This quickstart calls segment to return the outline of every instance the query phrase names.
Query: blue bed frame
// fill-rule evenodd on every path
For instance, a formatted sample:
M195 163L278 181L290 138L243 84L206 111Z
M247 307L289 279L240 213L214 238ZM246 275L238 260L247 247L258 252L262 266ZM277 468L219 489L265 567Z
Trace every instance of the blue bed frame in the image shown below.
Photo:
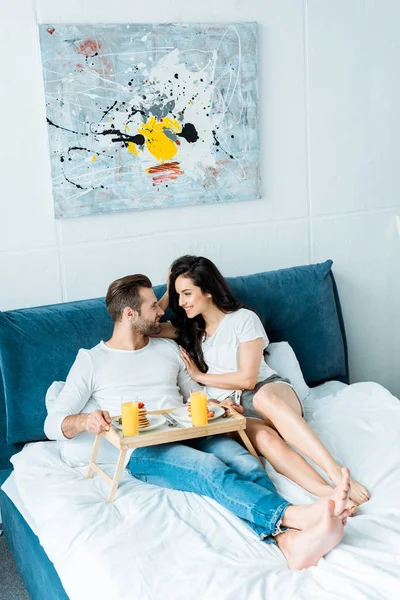
M292 334L292 327L284 331L280 328L270 330L268 326L268 316L263 314L263 297L269 295L273 296L277 289L286 296L292 294L291 303L286 307L292 315L296 310L298 293L305 290L300 280L305 277L314 278L315 273L320 272L326 296L318 300L323 304L329 303L334 304L335 319L334 332L339 341L343 358L341 372L333 370L329 378L349 383L346 337L338 293L331 269L332 260L325 263L235 278L228 278L228 282L238 297L248 305L256 309L263 321L271 341L287 340L296 351L303 372L307 371L307 365L301 355L301 341L298 330ZM32 600L69 600L53 564L40 544L39 540L8 496L0 488L0 507L5 537L17 567ZM12 471L9 458L23 447L23 443L7 444L6 433L8 424L4 388L4 372L0 371L0 487ZM42 307L7 313L0 313L0 334L2 325L6 325L8 337L13 334L9 332L8 325L15 323L19 313L30 311L40 311ZM81 311L87 301L68 303ZM159 298L164 292L165 286L159 286L154 290ZM316 379L305 378L310 385L322 383ZM53 311L62 310L63 304L50 307ZM2 349L0 345L0 370L2 362ZM281 298L276 297L276 305L280 306ZM271 307L270 314L274 316L275 307ZM299 312L298 318L303 319L304 314ZM82 344L77 347L89 347ZM2 321L3 316L8 317ZM308 316L312 319L312 313Z

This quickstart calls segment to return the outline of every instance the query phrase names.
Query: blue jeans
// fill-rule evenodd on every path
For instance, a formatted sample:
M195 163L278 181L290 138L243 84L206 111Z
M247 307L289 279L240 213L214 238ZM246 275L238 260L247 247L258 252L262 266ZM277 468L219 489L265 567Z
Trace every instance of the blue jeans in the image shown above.
M181 442L135 449L127 466L133 476L143 481L166 488L195 493L210 497L247 522L262 540L275 543L273 535L280 531L280 524L284 511L291 504L277 494L276 489L265 471L257 460L239 444L225 435L218 435Z

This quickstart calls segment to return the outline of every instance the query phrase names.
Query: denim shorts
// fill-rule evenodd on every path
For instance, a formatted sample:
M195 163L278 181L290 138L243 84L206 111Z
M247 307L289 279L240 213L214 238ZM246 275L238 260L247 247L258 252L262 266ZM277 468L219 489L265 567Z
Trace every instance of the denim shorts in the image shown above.
M266 379L257 383L253 390L244 390L241 394L240 399L240 403L244 409L244 416L250 418L263 419L255 409L253 401L256 393L265 385L273 383L285 384L292 388L296 395L300 403L302 411L303 418L305 413L304 407L294 388L289 379L281 377L277 374L274 374ZM235 399L236 392L235 392L230 396Z

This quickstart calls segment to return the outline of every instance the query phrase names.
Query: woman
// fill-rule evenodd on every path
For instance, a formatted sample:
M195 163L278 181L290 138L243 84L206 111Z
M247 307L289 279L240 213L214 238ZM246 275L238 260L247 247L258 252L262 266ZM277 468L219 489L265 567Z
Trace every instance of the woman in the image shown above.
M192 378L206 388L208 397L226 403L234 398L236 390L242 390L241 401L247 421L246 431L259 454L265 456L275 469L314 495L321 497L333 496L333 489L308 463L302 456L290 448L289 443L317 464L336 486L341 480L341 468L305 421L302 404L288 380L282 378L266 364L263 356L269 342L259 317L252 311L247 309L234 297L220 272L212 262L205 258L186 255L176 260L171 267L167 292L160 302L163 310L169 302L174 314L173 322L164 324L161 335L178 338L184 362ZM349 508L352 514L358 505L370 499L367 490L358 482L351 480L351 487Z

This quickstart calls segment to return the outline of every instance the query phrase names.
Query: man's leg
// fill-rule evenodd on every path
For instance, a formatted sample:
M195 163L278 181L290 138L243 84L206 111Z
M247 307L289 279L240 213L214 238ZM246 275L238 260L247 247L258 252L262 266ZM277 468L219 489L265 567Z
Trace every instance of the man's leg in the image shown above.
M271 492L277 494L276 488L265 471L254 457L238 443L225 435L220 435L188 440L185 444L208 453L213 453L232 469L244 478L256 483ZM291 528L299 530L305 530L315 526L327 516L327 505L325 500L320 500L313 503L300 506L289 505L283 514L282 520L275 524L275 531L281 531L281 524L283 529ZM338 517L345 521L344 512L347 506L350 487L350 474L347 468L343 468L341 483L335 488L334 503L334 516ZM259 535L263 537L262 532L258 531Z
M279 531L277 527L281 520L284 512L290 504L278 495L269 479L269 487L264 487L240 475L214 454L210 454L180 443L175 443L151 447L139 448L134 451L128 464L128 468L133 475L150 483L178 490L194 492L212 498L239 517L245 520L262 539L269 537ZM256 459L250 456L256 464Z
M271 492L276 494L277 492L275 487L264 468L261 465L242 445L223 433L222 435L211 436L203 438L199 438L185 442L185 445L195 448L204 452L214 454L235 472L245 479L261 486Z
M339 543L343 535L343 519L334 516L334 501L323 499L308 507L294 507L271 491L243 478L215 456L180 444L167 445L136 449L127 465L132 474L151 483L183 491L190 491L211 497L240 517L246 520L253 530L268 541L276 540L291 569L302 569L317 564L320 558L326 554ZM296 522L305 520L301 524L305 526L303 531L289 530L279 534L279 524L289 510L292 513L288 521ZM343 509L348 498L350 477L348 470L343 469ZM313 520L317 517L316 524L312 525L309 518L304 515L311 510ZM344 510L343 517L347 518L348 512ZM294 526L288 522L287 526Z

